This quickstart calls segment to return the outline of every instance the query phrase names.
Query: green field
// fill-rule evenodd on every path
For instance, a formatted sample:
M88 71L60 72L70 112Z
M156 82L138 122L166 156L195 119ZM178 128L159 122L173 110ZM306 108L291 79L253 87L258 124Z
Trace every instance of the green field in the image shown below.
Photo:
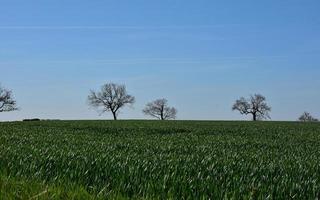
M24 122L0 123L0 199L147 199L307 199L315 199L320 197L320 123L268 122L242 122L148 121L43 121L39 122Z

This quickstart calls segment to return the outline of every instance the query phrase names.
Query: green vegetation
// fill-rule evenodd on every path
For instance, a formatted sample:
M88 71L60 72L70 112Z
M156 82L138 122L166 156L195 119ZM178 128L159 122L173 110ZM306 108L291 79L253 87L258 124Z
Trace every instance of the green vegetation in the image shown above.
M40 122L26 122L0 123L0 199L152 199L239 199L317 199L320 195L320 123L258 122L232 122L142 121L42 121Z

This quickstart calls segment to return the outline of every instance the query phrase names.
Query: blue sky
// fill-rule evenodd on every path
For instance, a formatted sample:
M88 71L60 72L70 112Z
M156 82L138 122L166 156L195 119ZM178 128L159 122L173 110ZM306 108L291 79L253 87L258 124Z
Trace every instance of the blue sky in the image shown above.
M320 0L272 0L264 1L244 0L240 1L190 0L89 0L0 0L0 81L3 87L12 89L21 111L0 114L0 120L19 120L25 118L94 119L112 119L110 114L99 116L95 110L89 108L86 102L86 98L90 89L99 89L102 84L109 82L123 83L127 85L128 92L136 97L137 102L132 108L124 109L120 115L120 119L145 118L141 111L147 102L160 97L168 98L170 104L178 108L178 119L226 119L235 120L248 118L230 110L235 99L255 93L263 93L273 109L271 114L272 120L296 120L303 111L308 111L320 118L320 11Z

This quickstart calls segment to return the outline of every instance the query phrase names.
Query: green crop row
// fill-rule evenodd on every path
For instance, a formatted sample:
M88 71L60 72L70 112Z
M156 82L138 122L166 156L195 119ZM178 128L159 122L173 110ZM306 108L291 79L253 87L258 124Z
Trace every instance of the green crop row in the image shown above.
M205 122L171 121L164 122L152 121L51 121L47 122L30 122L0 123L0 197L30 198L43 190L48 192L36 198L63 199L63 195L57 195L62 187L64 192L84 193L93 198L146 199L317 199L320 194L320 124L314 123L266 122ZM20 180L19 187L29 188L24 196L19 196L19 191L6 189L8 184ZM29 185L34 185L36 189L32 190Z

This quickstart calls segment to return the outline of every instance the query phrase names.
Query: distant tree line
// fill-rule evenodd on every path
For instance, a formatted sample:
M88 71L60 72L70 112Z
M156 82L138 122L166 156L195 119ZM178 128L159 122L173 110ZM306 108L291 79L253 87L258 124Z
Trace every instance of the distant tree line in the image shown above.
M111 112L115 121L116 119L117 121L120 110L127 106L132 106L135 102L135 97L127 93L126 86L121 84L108 83L103 85L99 91L91 90L88 96L88 103L90 106L99 110L101 114L105 112ZM240 112L240 114L245 115L251 115L253 121L261 120L266 119L271 119L269 114L271 111L271 107L267 104L266 99L267 98L260 94L254 94L247 98L242 97L237 100L232 107L232 110ZM174 107L169 107L168 100L164 98L160 98L148 103L142 111L145 115L161 120L165 120L176 119L178 110ZM18 110L16 103L11 91L4 88L0 86L0 112L8 112ZM305 112L299 117L298 121L305 122L318 122L319 120L315 118L308 112ZM24 121L37 121L40 119L28 119Z

